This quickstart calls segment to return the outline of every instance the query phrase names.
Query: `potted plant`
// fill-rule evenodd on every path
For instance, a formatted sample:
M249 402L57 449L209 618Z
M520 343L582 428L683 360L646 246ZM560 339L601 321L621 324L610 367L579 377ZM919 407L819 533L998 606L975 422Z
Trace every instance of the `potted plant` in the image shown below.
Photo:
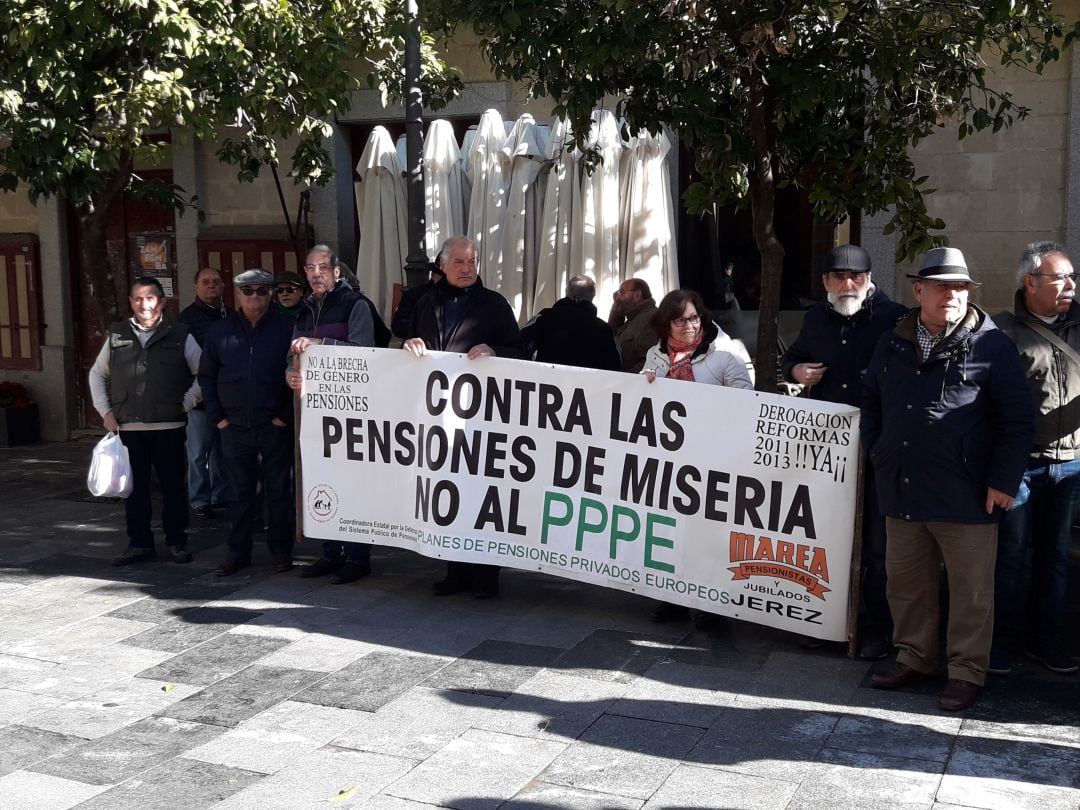
M39 418L38 405L32 401L29 391L20 383L5 381L0 383L0 446L11 446L36 443L40 440Z

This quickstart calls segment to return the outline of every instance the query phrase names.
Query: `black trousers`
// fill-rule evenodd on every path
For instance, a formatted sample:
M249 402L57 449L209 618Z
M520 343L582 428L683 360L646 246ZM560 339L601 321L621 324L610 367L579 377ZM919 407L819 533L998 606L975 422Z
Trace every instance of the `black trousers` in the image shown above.
M180 427L166 430L120 431L121 442L127 447L132 468L132 491L125 503L126 525L130 548L154 548L154 537L151 527L152 508L151 501L151 472L156 473L162 494L162 509L161 522L166 544L183 547L187 542L188 512L186 481L187 460L185 450L186 428Z

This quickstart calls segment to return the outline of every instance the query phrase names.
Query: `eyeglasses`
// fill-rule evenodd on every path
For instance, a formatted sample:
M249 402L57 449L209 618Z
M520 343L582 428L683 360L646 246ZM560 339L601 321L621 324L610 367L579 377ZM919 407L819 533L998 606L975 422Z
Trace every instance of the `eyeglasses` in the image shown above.
M270 291L268 287L261 286L257 287L244 286L239 288L240 292L245 296L252 296L265 297L269 295Z
M296 292L301 289L298 287L285 285L283 286L279 286L275 288L275 292L280 295L281 294L291 294Z
M678 328L682 328L688 325L696 326L700 324L701 320L700 314L687 317L681 317L673 319L672 324Z
M827 276L834 281L841 282L849 278L856 283L861 283L867 276L867 271L828 271Z
M1052 283L1059 283L1063 284L1069 281L1076 282L1076 275L1074 271L1073 273L1057 274L1048 274L1038 273L1032 274L1043 278L1050 279Z
M307 272L324 271L328 271L332 269L332 265L328 263L320 263L318 264L304 264L303 269Z

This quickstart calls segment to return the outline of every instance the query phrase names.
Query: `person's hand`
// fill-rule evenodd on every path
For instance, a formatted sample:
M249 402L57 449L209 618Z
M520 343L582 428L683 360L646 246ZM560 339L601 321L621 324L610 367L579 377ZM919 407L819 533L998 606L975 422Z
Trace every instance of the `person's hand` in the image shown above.
M112 412L111 411L103 417L104 428L110 432L119 432L119 424Z
M422 338L410 338L401 345L403 349L417 357L421 357L425 355L427 350L425 342Z
M224 418L218 422L216 426L220 431L228 427L229 423L228 419Z
M1007 511L1011 509L1014 501L1014 497L988 486L987 490L986 509L987 514L992 514L994 507L997 506Z
M641 373L645 376L647 380L650 384L655 382L656 376L655 370L651 369L644 369Z
M287 425L285 421L277 417L272 418L272 425L279 427L286 427Z
M821 363L801 363L795 365L792 369L792 376L796 382L807 386L811 386L821 381L828 368Z
M491 347L486 344L477 344L470 349L467 355L469 359L474 359L482 357L494 356L495 354Z
M293 354L302 354L309 346L320 345L324 342L321 338L303 337L299 337L292 341L291 346L291 350Z
M288 369L285 376L286 382L289 388L295 391L301 390L302 386L302 375L298 370L292 369Z

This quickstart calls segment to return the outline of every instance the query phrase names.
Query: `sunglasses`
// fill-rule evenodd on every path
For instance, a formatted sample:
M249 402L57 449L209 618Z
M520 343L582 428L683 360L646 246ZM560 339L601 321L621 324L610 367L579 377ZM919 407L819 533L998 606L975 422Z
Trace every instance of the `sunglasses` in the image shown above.
M239 288L240 292L245 296L253 296L264 297L270 295L270 288L261 286L257 287L244 286Z
M279 286L274 289L277 294L291 294L299 291L300 287L285 285L283 286Z

